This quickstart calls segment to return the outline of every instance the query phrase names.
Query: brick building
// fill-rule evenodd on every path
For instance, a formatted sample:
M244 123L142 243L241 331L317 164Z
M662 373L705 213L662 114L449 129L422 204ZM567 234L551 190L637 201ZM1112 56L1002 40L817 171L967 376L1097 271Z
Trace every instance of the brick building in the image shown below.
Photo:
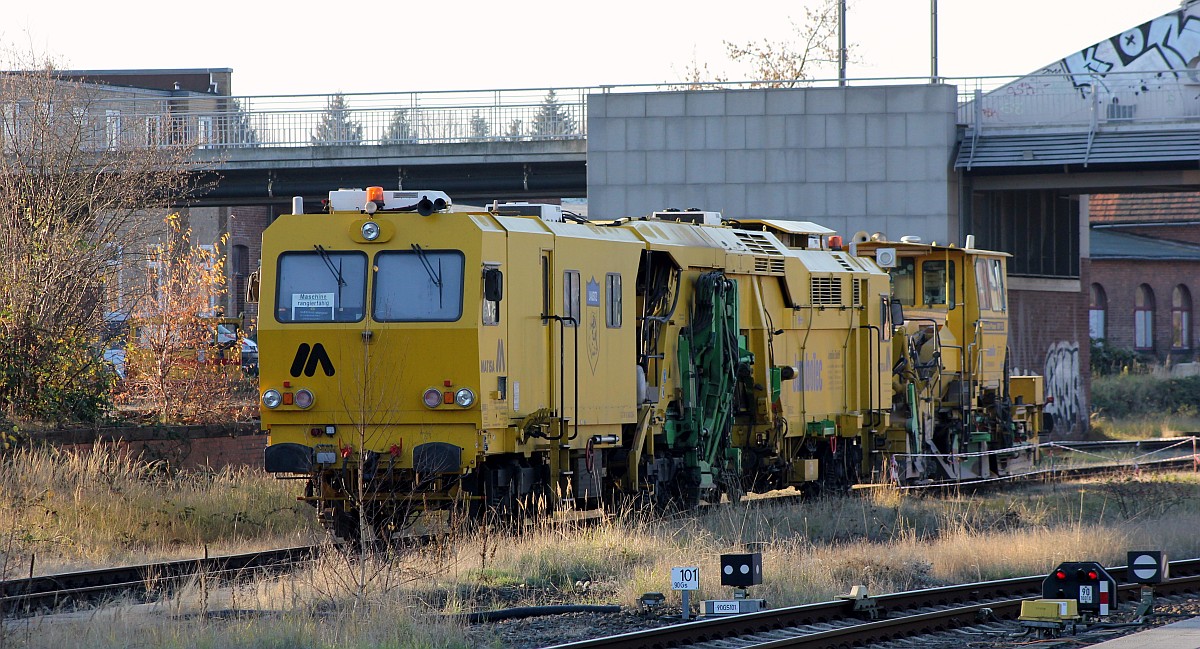
M1089 329L1091 337L1103 339L1115 347L1136 350L1158 361L1176 363L1193 361L1196 355L1196 331L1193 313L1195 292L1200 289L1200 194L1186 193L1159 194L1093 195L1089 201L1091 259L1088 292L1089 302Z
M232 70L225 68L193 69L89 70L61 70L56 73L60 78L84 83L94 90L97 100L92 108L98 136L133 146L142 146L168 141L188 142L202 148L235 136L244 123L228 116L237 114L237 100L231 97ZM219 305L223 314L242 318L251 327L257 315L257 305L245 303L247 278L259 265L262 232L271 220L271 208L266 206L216 207L185 207L177 210L192 233L192 242L197 245L208 245L228 233L224 251L228 291ZM107 319L117 329L130 314L133 300L146 280L147 253L142 249L122 249L116 284L108 300Z

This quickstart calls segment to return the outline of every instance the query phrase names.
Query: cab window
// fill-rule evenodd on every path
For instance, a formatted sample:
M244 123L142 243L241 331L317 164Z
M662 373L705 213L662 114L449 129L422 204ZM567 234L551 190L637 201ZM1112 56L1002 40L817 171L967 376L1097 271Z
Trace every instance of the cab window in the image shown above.
M924 305L947 305L952 310L955 306L955 282L954 263L946 260L927 260L922 263L922 279L923 301Z
M976 259L975 264L975 269L978 304L979 310L992 310L990 297L991 293L989 285L989 271L986 259Z
M287 252L279 256L275 318L282 323L319 322L357 322L363 319L365 307L367 257L362 252L340 252L318 249L313 251Z
M580 309L580 273L576 270L566 270L563 276L563 297L565 325L569 327L577 326L581 314Z
M896 300L906 306L915 306L915 260L911 258L900 258L895 268L890 271L893 288L893 294Z
M484 287L482 293L482 324L486 326L494 326L500 324L500 301L497 299L488 299L487 290L487 285L489 273L499 274L498 266L489 264L485 266L483 274L483 281Z
M992 309L1001 312L1006 311L1006 298L1003 273L1003 259L991 259L989 262L991 269L990 283L991 295Z
M455 250L427 250L414 245L413 250L380 252L375 258L375 269L372 306L372 316L377 322L450 322L459 320L462 314L465 258L462 252Z
M607 297L606 312L606 324L607 328L620 328L622 325L622 279L620 273L606 273L606 293Z

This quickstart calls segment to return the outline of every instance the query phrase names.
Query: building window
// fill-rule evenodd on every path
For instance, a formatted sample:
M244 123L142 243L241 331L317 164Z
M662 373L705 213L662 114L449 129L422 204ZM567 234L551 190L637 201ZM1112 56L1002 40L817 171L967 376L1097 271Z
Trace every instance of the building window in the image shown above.
M1090 338L1100 340L1104 339L1106 335L1106 321L1107 299L1106 294L1103 288L1100 284L1093 283L1090 288L1089 299L1089 332Z
M1172 296L1172 350L1186 350L1191 348L1191 325L1190 321L1191 303L1190 292L1182 283L1174 288Z
M212 148L214 131L214 124L212 116L199 116L197 120L197 142L198 148L205 149Z
M1008 273L1017 276L1047 277L1052 278L1079 278L1080 240L1079 234L1080 208L1078 196L1058 190L1001 190L973 192L970 220L967 231L978 234L978 248L1012 253Z
M111 321L118 320L124 320L127 315L127 297L124 293L123 275L122 271L124 263L122 248L118 245L111 246L112 256L106 261L105 287L107 308L106 319Z
M121 112L118 110L105 110L105 139L107 148L111 149L115 149L119 147L121 143L122 133L122 127Z
M145 117L145 131L146 139L145 144L149 146L158 146L163 143L162 132L162 121L161 116L154 115Z
M238 244L231 247L230 263L233 273L234 292L233 301L233 312L240 317L244 315L246 304L246 291L249 274L249 248L245 245Z
M607 328L620 328L622 324L622 282L620 273L608 273L606 276L606 295L607 299L606 322Z
M1154 297L1152 289L1147 284L1140 284L1136 291L1135 301L1134 342L1135 349L1142 350L1152 350L1154 345L1153 332Z

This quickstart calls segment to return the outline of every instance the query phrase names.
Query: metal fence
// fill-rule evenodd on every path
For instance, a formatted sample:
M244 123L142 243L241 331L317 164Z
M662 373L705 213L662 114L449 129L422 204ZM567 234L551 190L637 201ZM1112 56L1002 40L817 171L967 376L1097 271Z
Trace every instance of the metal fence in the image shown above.
M1173 126L1193 128L1200 119L1200 78L1195 70L1174 70L1099 74L1039 73L1018 77L963 80L959 85L959 123L981 130L1064 128L1073 130L1138 125L1169 128Z
M596 93L783 87L815 88L839 85L835 79L763 83L750 81L718 83L361 94L224 97L196 93L162 97L110 97L97 102L92 114L94 146L100 147L190 144L205 149L453 143L585 139L587 134L587 96ZM1093 76L1038 74L1022 77L944 78L936 81L958 87L958 123L981 129L1060 127L1096 127L1109 124L1193 122L1200 118L1200 84L1191 71L1153 75L1153 83L1145 82L1146 74ZM859 86L931 83L928 78L853 79L849 84Z
M97 146L157 146L167 144L191 144L203 149L224 149L258 147L336 146L582 139L586 137L586 97L592 88L551 89L237 97L219 97L198 94L156 99L117 97L102 99L92 106L96 126L93 141Z

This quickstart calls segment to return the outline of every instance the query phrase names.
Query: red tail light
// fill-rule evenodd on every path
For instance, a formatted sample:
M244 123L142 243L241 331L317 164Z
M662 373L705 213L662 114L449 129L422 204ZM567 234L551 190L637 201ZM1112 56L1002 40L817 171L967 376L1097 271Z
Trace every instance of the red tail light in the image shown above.
M435 388L430 388L425 391L422 398L424 405L430 408L435 408L442 404L443 397L442 392Z

